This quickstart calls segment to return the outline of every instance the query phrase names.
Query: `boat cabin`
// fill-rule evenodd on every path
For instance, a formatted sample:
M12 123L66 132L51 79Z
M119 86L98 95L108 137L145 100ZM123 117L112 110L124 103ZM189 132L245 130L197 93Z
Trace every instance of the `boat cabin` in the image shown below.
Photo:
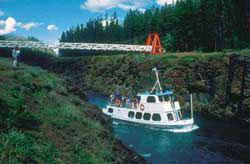
M130 102L126 101L126 97L122 102L110 104L110 106L117 107L122 108L120 109L128 110L128 117L130 118L134 117L138 119L145 118L145 121L146 120L152 116L152 120L161 120L160 113L165 113L168 119L174 121L174 120L178 120L182 118L182 115L180 111L180 106L178 101L174 101L175 97L174 99L173 92L171 91L164 91L166 92L152 94L145 92L147 93L138 94L134 102ZM113 113L113 108L109 108L108 113Z

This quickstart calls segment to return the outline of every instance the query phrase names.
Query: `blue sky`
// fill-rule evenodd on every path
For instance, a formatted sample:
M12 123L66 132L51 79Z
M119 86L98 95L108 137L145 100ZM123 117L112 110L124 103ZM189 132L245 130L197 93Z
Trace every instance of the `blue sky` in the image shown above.
M61 33L69 28L78 24L85 23L91 18L95 18L106 13L107 12L110 16L115 10L117 13L119 18L123 19L126 13L129 9L138 9L142 11L149 7L153 5L163 5L166 3L171 3L173 0L0 0L0 35L8 34L12 34L22 36L34 36L43 41L52 43L56 41L60 37Z

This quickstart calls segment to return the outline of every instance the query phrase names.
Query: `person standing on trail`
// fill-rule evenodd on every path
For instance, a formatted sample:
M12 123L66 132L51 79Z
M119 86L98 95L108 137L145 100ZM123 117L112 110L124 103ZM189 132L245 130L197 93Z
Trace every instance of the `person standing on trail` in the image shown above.
M15 69L18 65L18 58L20 54L20 50L17 45L14 49L13 47L12 53L13 61L13 66Z

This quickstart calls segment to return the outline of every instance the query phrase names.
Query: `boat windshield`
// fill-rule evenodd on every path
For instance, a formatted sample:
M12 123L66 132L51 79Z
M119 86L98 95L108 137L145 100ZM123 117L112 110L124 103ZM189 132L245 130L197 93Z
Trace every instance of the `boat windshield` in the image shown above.
M176 97L172 95L161 95L159 96L158 97L160 102L164 102L171 101L172 102L176 101Z
M170 101L170 96L168 95L163 95L165 96L161 95L163 96L158 96L160 102L163 102Z

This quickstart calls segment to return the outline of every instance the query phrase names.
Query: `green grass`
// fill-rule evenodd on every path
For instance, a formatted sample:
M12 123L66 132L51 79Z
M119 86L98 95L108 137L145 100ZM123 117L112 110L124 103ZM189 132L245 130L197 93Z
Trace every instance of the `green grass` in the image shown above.
M49 141L47 141L44 143L40 143L36 142L34 137L28 133L26 133L19 131L15 130L11 130L6 133L2 133L0 136L0 152L1 156L0 159L1 161L5 161L7 163L20 163L22 162L27 163L36 162L34 161L41 163L57 163L62 162L59 158L59 153L57 149L54 145L54 144Z
M0 58L0 136L0 161L4 161L7 163L30 163L34 162L43 163L106 163L121 162L128 157L127 152L115 150L118 144L116 140L107 128L107 126L101 124L97 121L93 120L88 114L93 109L83 101L68 92L63 81L54 74L41 69L37 67L30 67L22 64L19 68L14 70L11 66L11 60L4 58Z

